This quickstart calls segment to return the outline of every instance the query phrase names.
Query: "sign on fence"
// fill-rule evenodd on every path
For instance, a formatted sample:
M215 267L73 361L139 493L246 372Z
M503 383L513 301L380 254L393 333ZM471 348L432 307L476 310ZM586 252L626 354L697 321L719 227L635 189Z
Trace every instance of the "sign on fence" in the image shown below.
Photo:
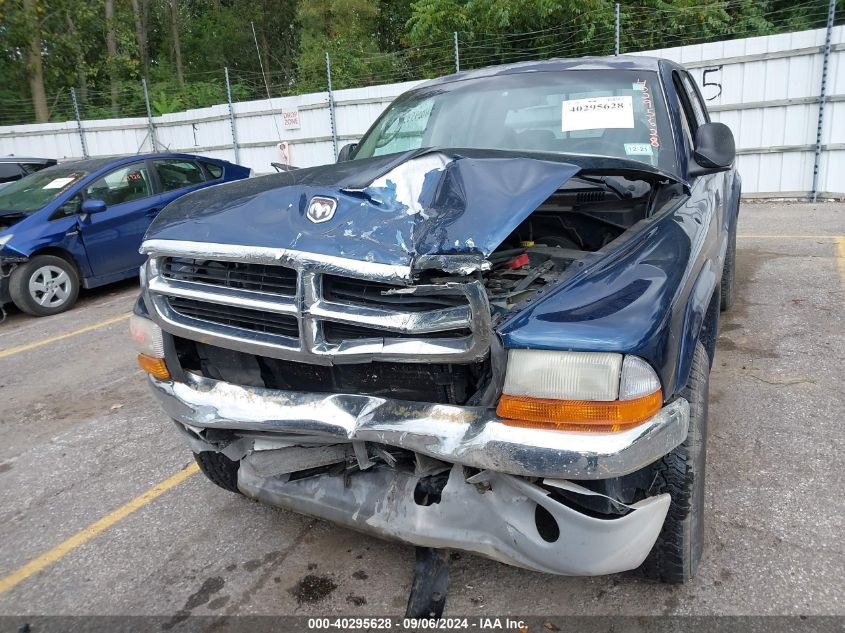
M283 126L285 130L300 129L300 118L298 109L294 109L290 110L282 110Z

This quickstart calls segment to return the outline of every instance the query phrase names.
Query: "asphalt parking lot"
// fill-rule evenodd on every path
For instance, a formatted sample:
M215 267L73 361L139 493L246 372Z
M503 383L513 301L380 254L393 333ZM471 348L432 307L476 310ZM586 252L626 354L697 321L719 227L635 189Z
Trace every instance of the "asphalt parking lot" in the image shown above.
M39 320L11 311L0 329L0 615L163 615L176 624L189 615L298 614L400 615L404 611L413 571L414 549L385 542L256 503L217 488L192 469L193 459L150 396L128 340L126 318L136 295L136 281L86 294L74 311ZM549 577L463 554L454 560L446 614L615 614L842 615L845 554L842 546L845 458L842 427L845 398L845 204L749 203L741 207L738 247L739 301L722 319L712 378L704 560L696 580L682 587L644 583L624 575L595 578Z

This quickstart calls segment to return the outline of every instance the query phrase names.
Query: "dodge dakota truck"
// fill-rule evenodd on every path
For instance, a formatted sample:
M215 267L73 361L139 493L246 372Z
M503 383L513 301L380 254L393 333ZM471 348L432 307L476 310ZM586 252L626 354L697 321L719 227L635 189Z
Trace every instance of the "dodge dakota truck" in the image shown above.
M740 189L732 131L711 119L695 83L684 67L662 59L622 56L533 62L468 71L426 82L394 100L357 144L342 148L337 163L235 182L182 196L158 215L143 241L142 291L131 320L131 333L153 392L208 478L223 489L363 532L425 548L459 549L532 570L563 575L598 575L633 570L647 578L676 583L693 577L702 551L708 386L720 311L729 308L735 297L735 242Z

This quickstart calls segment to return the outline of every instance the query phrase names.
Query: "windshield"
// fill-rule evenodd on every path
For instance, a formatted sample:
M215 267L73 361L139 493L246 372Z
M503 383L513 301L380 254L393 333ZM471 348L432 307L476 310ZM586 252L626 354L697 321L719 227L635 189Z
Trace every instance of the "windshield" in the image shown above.
M23 178L0 189L0 213L9 211L30 214L42 208L57 197L69 187L89 173L80 169L66 168L55 168L37 172Z
M677 171L671 133L664 99L656 72L602 70L589 71L530 72L462 80L421 89L400 97L384 113L360 143L354 158L364 158L425 147L490 149L612 156L636 160L671 171Z

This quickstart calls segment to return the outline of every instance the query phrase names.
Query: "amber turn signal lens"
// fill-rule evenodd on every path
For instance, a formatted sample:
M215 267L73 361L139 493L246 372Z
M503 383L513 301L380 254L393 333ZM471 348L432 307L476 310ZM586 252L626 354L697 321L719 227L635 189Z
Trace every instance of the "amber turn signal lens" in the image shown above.
M559 430L577 430L611 432L623 430L641 424L656 414L662 406L662 391L658 390L641 398L629 400L599 401L539 399L521 396L502 395L497 408L497 414L501 417L504 424L528 428Z
M151 375L160 380L170 380L171 377L163 359L153 357L143 354L139 354L137 358L140 368Z

